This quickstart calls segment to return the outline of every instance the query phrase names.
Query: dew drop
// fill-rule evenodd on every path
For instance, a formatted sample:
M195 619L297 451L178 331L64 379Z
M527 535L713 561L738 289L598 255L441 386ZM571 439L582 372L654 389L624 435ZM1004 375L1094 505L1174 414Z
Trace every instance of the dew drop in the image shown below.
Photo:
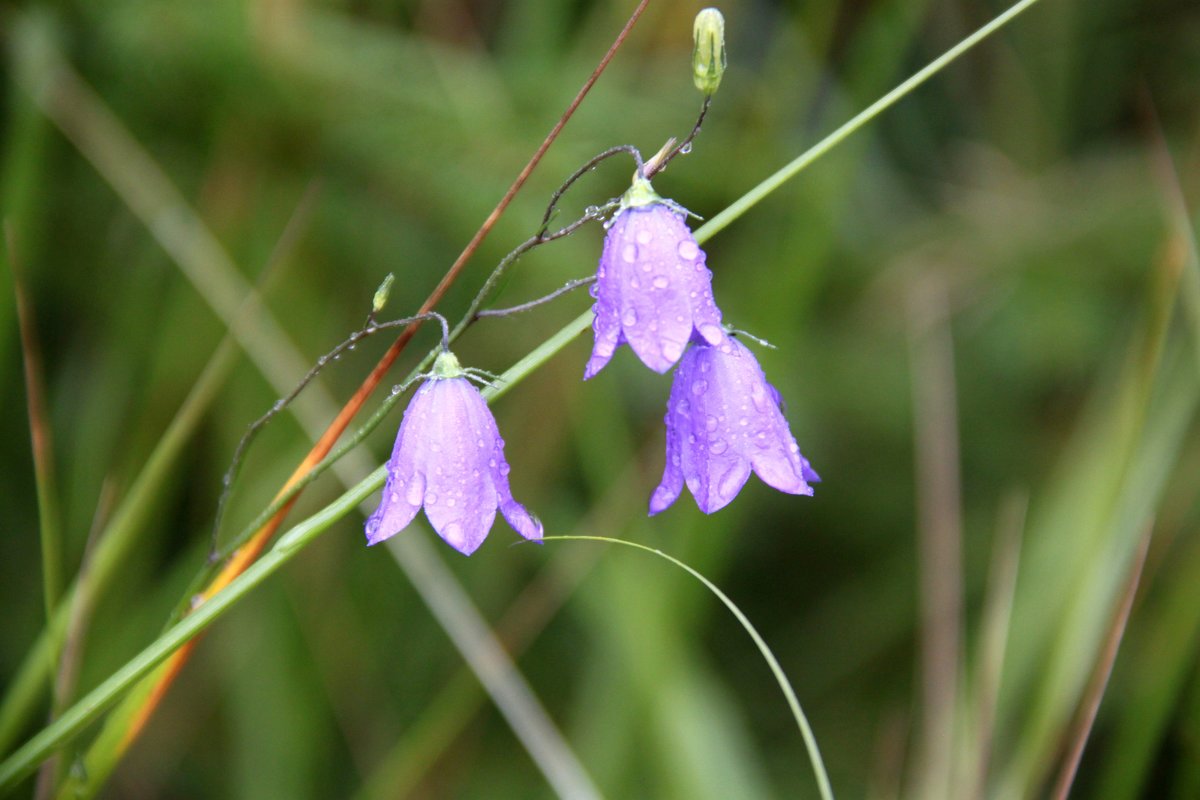
M448 507L455 507L457 503L454 497L449 497L446 502Z
M495 468L496 466L496 460L494 459L489 459L488 464L489 468Z
M622 324L627 327L631 327L636 325L638 320L637 315L634 309L630 308L624 312L622 319Z
M632 276L630 280L630 287L635 290L640 288L640 281L636 276Z
M390 502L395 503L399 502L399 493L394 491L390 493Z
M710 370L711 366L710 362L707 360L701 362L700 366L701 372L706 373Z
M718 426L718 421L716 417L711 415L708 415L705 422L705 426L707 431L711 432L716 430Z
M636 245L632 243L628 243L624 247L621 254L624 261L631 264L637 262L638 253L638 249Z
M662 344L662 355L669 361L674 362L682 355L683 349L683 345L669 341Z
M441 444L435 441L436 442L432 442L430 448L432 452L441 452L442 448Z
M680 400L677 406L677 411L682 414L687 414L690 410L690 404L686 398Z
M593 283L588 289L589 293L592 298L598 298L598 286Z
M711 454L715 455L719 455L725 452L728 448L727 443L722 439L715 439L710 441L708 449Z
M441 532L442 536L450 543L456 545L462 544L464 540L464 530L462 525L457 522L450 522Z
M695 444L696 440L696 438L694 434L689 434L688 439L689 444Z
M637 231L635 238L638 243L644 245L649 244L652 240L652 235L650 231L645 229Z
M654 287L661 289L667 289L670 283L669 280L666 276L659 275L654 278L652 282Z
M722 336L722 332L719 326L713 323L705 323L699 327L699 332L711 345L721 340Z
M506 476L510 473L511 469L509 465L505 462L502 462L499 467L499 472L501 476Z
M431 506L436 504L438 497L435 492L429 491L431 492L426 493L424 500L426 506Z
M408 486L405 497L409 504L415 506L420 505L422 501L424 490L424 480L422 476L418 474L414 478L411 484Z
M700 379L692 383L691 389L693 394L697 396L704 394L708 387L707 381Z
M699 249L695 242L685 240L678 245L677 252L680 258L689 261L695 260L699 254Z
M754 381L751 386L750 392L752 401L757 409L762 412L768 411L770 406L766 390L760 381Z
M769 432L765 430L760 430L755 436L755 444L760 448L765 449L771 447Z
M673 454L671 459L673 466L678 467L681 465L681 457L677 454Z
M740 489L742 477L740 471L739 466L735 464L721 478L718 485L718 493L723 500L730 500Z
M689 142L682 145L679 149L679 153L683 155L689 154L692 150L692 143Z

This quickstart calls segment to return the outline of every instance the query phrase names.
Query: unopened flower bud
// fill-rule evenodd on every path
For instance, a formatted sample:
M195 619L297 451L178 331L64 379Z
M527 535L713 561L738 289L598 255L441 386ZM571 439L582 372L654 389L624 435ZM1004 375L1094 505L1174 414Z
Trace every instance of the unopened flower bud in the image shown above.
M394 274L389 273L380 285L374 294L372 306L372 314L378 314L386 306L394 279Z
M695 86L706 95L712 95L717 91L727 64L724 37L724 20L720 11L715 8L707 8L700 11L695 18L693 32L694 39L693 62L693 77Z

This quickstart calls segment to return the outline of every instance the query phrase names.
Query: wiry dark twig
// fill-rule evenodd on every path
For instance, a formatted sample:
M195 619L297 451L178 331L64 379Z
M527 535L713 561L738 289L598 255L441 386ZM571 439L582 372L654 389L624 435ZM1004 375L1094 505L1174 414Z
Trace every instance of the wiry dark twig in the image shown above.
M286 408L316 377L331 362L339 359L343 353L354 349L359 342L378 332L409 326L415 322L436 319L442 328L442 350L448 349L449 331L447 321L438 312L427 312L416 316L380 323L374 322L373 315L368 316L366 325L353 333L334 348L319 358L308 372L288 394L278 400L267 412L250 424L236 447L232 461L222 479L222 490L218 502L211 535L210 563L219 559L218 537L232 488L248 448L261 429L275 416Z
M690 152L693 141L699 133L711 105L712 95L706 95L697 119L691 131L687 137L670 151L667 155L646 167L645 176L648 180L654 175L665 170L666 166L676 157Z
M476 317L497 317L520 313L551 301L562 295L581 287L596 282L595 275L571 281L562 287L540 298L515 306L503 309L490 309L477 311Z

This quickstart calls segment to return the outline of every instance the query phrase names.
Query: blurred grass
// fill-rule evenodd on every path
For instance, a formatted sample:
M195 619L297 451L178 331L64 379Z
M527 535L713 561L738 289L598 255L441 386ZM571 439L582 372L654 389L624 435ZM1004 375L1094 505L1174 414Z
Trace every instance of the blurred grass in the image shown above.
M1195 208L1197 10L1180 4L1049 0L707 244L725 319L779 345L760 359L787 401L792 430L824 479L813 500L780 496L752 481L738 502L711 518L685 505L646 521L643 506L661 467L661 414L669 384L622 357L589 385L578 383L586 346L580 341L497 405L518 495L557 533L575 529L604 501L604 531L668 550L711 577L741 605L779 655L809 713L841 797L906 782L882 755L898 718L902 740L917 741L915 486L904 296L929 272L948 285L958 397L968 671L973 669L997 512L1013 486L1031 493L986 796L1036 796L1052 770L1140 524L1158 515L1150 563L1074 797L1186 797L1200 779L1195 755L1197 522L1196 345L1160 276L1172 210L1152 174L1137 93L1144 87L1157 104L1188 207ZM291 269L265 300L290 337L314 357L357 325L379 279L397 272L390 309L406 314L424 296L498 197L630 9L621 3L115 2L6 9L2 213L18 234L42 338L68 569L77 569L105 480L124 497L222 335L219 324L108 185L34 107L15 79L25 13L43 11L67 58L198 211L237 266L262 264L312 179L324 187ZM338 796L361 788L459 670L460 657L383 553L365 550L353 518L215 630L155 722L111 780L110 796ZM521 657L520 666L608 797L814 796L790 716L745 636L691 585L635 558L607 552ZM1000 9L997 5L881 2L867 5L726 3L732 66L696 149L655 182L659 190L707 217ZM236 367L157 501L146 543L128 558L89 626L79 690L92 687L153 637L198 561L225 465L242 431L276 396L252 367ZM606 145L629 141L648 151L687 129L696 104L686 66L692 4L658 1L446 303L462 309L489 266L529 233L560 177ZM5 687L42 625L35 493L9 274L0 274L0 419L3 431L0 557L0 685ZM421 749L414 796L546 796L545 784L495 712L484 705L437 759ZM449 566L493 621L556 554L504 545L512 535L501 525L484 551ZM488 321L457 348L465 362L501 370L587 306L583 294L517 319ZM521 260L503 296L517 303L594 269L600 232L588 230ZM295 424L282 418L258 443L230 512L235 526L256 513L302 449ZM331 394L346 397L384 343L369 343L326 375ZM576 210L621 191L629 176L614 166L584 180L569 201ZM378 464L394 432L380 431L371 443Z

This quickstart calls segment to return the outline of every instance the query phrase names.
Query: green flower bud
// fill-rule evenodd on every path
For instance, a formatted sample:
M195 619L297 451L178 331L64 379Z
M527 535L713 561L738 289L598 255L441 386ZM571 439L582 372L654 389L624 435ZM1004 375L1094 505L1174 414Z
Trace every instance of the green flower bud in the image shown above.
M386 305L394 279L394 274L389 273L374 294L372 306L372 314L378 314Z
M720 11L715 8L707 8L700 11L695 18L693 32L694 40L693 63L693 77L695 85L705 96L716 93L727 64L724 37L724 20Z

